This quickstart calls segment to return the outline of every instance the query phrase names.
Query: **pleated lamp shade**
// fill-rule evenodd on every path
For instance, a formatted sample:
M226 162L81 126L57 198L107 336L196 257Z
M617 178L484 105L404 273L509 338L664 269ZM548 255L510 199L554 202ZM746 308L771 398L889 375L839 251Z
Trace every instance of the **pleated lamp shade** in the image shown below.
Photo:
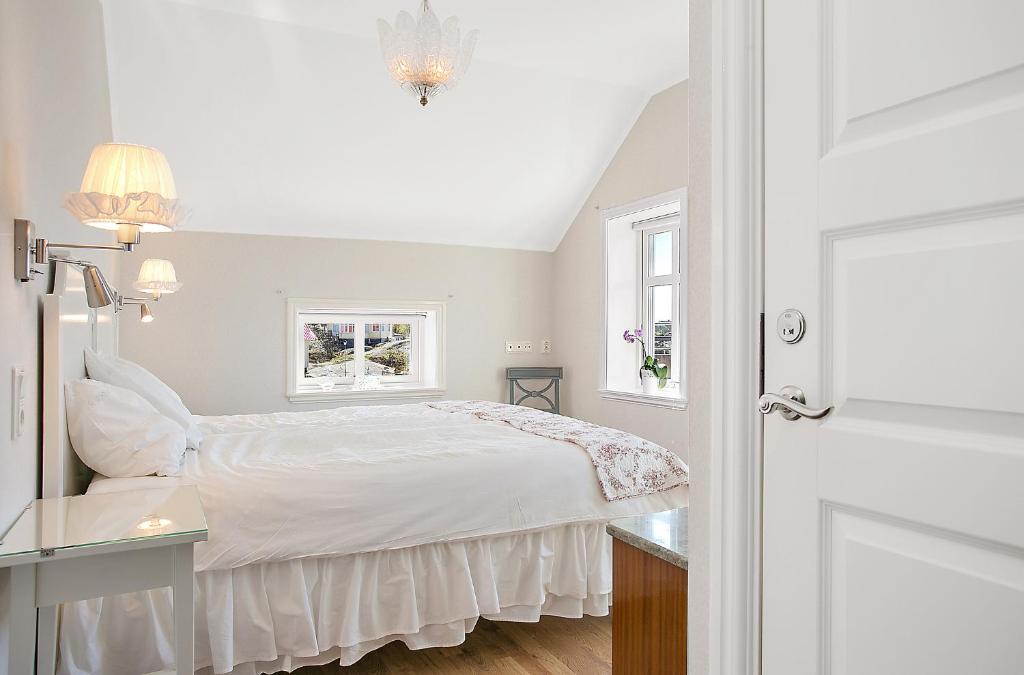
M109 143L96 146L91 155L82 180L80 192L67 194L63 205L84 224L104 229L115 230L123 225L134 226L143 232L171 232L187 214L178 200L173 176L165 156L158 150L144 146L119 143Z
M148 259L143 262L137 281L133 284L136 290L151 293L157 297L161 294L173 293L181 288L182 284L177 281L173 265L169 260L155 259Z

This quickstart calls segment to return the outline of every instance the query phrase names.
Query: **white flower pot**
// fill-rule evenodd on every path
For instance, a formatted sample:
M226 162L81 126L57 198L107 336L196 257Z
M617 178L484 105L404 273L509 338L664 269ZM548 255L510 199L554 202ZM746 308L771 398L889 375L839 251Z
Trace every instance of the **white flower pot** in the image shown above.
M659 380L654 374L649 371L645 370L641 372L642 393L647 394L657 394L659 390L658 385Z

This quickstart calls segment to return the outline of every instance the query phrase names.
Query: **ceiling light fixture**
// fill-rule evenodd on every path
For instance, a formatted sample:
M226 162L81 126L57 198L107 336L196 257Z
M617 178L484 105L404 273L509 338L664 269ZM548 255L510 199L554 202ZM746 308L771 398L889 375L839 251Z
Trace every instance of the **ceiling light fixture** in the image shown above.
M430 98L443 91L454 88L468 70L478 35L478 30L469 31L465 36L461 36L458 17L452 16L441 23L429 4L428 0L423 0L418 21L407 12L403 11L398 14L393 27L382 19L378 20L381 47L386 65L391 76L402 87L418 98L421 105L426 107Z

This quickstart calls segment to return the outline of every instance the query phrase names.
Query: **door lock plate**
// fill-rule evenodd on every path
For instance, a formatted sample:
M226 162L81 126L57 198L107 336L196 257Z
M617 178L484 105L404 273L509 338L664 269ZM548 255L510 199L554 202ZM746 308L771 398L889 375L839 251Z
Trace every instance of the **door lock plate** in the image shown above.
M806 322L804 316L799 310L790 308L784 311L780 314L777 322L777 334L782 341L789 344L794 344L800 341L804 336L806 329Z

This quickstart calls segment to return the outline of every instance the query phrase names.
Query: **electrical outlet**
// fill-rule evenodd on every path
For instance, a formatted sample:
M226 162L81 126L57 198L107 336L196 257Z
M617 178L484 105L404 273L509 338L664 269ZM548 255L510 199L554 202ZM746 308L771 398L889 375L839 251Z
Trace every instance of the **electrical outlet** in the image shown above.
M506 352L511 353L528 353L533 351L532 343L527 341L510 341L505 343Z
M547 338L542 341L542 353L546 354L550 354L552 351L552 339Z

